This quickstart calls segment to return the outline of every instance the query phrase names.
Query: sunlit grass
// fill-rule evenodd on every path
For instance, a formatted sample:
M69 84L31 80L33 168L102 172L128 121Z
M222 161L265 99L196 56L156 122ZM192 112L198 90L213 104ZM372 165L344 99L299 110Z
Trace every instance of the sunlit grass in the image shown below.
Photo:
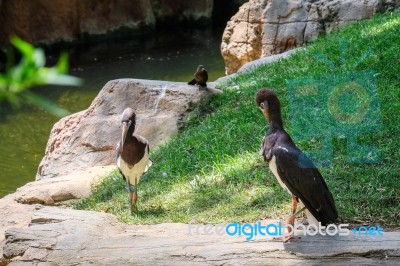
M77 204L76 208L110 212L119 217L125 223L190 222L193 218L197 222L214 223L238 221L253 221L264 218L274 218L283 219L289 215L291 196L281 188L258 152L260 141L267 131L268 126L254 102L255 93L262 87L272 87L280 97L285 125L289 134L294 131L290 121L287 93L287 81L307 76L319 76L356 71L372 70L375 74L379 97L382 126L380 130L364 133L356 137L359 143L376 147L380 154L379 162L374 164L352 163L347 162L347 138L335 135L332 139L333 153L330 155L333 167L320 169L335 199L340 221L355 223L380 223L386 226L398 226L400 219L400 132L399 128L400 98L400 13L380 15L369 21L358 22L319 39L304 51L295 54L287 60L260 67L251 72L239 75L231 83L223 85L224 93L216 96L197 110L197 115L187 123L183 132L177 137L151 153L154 165L142 179L139 188L138 216L130 216L128 198L122 179L116 171L107 178L90 197ZM297 141L299 147L304 150L321 146L320 139ZM325 55L325 61L321 59L321 54ZM316 121L323 125L325 121Z

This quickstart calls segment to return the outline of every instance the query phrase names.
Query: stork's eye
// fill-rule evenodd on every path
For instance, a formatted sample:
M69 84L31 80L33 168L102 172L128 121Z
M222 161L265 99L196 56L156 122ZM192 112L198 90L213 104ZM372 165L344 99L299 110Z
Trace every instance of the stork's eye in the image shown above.
M264 109L265 107L264 103L262 102L260 105L260 107Z

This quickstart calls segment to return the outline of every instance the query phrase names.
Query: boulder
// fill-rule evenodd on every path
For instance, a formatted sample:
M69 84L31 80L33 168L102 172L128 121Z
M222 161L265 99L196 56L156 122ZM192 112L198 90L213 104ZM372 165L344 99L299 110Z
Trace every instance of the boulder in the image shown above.
M240 67L246 63L257 59L286 51L302 45L315 39L322 33L328 34L334 29L359 20L371 18L375 13L394 9L400 7L400 1L390 0L368 0L362 1L340 0L251 0L239 9L238 13L231 18L226 27L222 37L221 50L226 65L225 69L227 74L235 73Z
M116 155L115 147L120 138L121 129L120 116L126 107L130 107L134 109L137 115L136 132L148 140L151 148L161 145L171 138L177 135L182 124L188 117L188 113L197 105L206 100L211 96L219 91L214 89L202 90L195 86L190 86L182 82L174 82L131 79L121 79L108 82L103 88L87 110L67 116L55 124L51 132L46 148L44 157L39 166L36 180L53 177L87 169L94 166L102 166L115 164Z

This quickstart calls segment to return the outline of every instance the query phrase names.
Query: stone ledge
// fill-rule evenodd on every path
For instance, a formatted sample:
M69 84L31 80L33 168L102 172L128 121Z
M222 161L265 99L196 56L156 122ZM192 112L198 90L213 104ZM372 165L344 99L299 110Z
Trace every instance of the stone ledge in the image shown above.
M101 264L101 265L142 264L160 265L166 262L181 265L189 263L202 265L207 264L260 264L264 265L284 263L290 265L309 263L316 264L328 263L346 265L358 263L374 264L378 263L393 264L400 263L400 232L385 232L383 236L335 236L331 237L317 236L303 236L288 243L274 240L270 237L257 237L251 241L246 241L244 237L234 237L202 234L196 235L189 235L187 224L129 225L119 223L115 217L109 214L74 210L64 210L54 207L44 207L33 212L29 227L8 229L6 233L6 241L4 247L4 256L12 261L10 265L18 265L22 262L28 263L53 263L61 265L70 265L78 263Z
M81 171L77 171L68 175L60 176L54 178L31 182L18 189L13 195L15 201L25 204L33 204L35 203L48 205L52 205L56 203L73 199L80 199L89 196L93 187L104 177L108 175L113 170L117 168L114 164L109 166L105 166L93 167L89 169Z

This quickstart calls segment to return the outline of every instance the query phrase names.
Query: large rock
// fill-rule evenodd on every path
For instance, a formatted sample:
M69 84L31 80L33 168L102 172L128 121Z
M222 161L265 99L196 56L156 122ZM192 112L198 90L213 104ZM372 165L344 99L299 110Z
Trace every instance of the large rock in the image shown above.
M87 110L65 117L55 124L51 132L44 156L39 166L36 180L63 175L95 166L101 166L115 164L115 147L120 138L121 128L119 119L121 114L126 107L131 107L137 112L137 125L136 132L148 139L151 148L164 143L169 139L177 135L182 122L186 119L189 111L218 91L213 89L201 90L197 87L188 85L182 82L155 81L131 79L122 79L108 82L100 92Z
M62 40L69 41L76 39L86 34L103 34L124 27L134 29L139 29L145 26L154 26L155 20L149 0L135 0L131 1L117 0L105 0L101 1L85 0L87 1L73 0L66 1L64 0L36 0L32 1L16 0L12 1L4 1L0 7L0 42L7 42L10 36L16 35L30 42L41 43L51 43Z
M115 216L103 213L62 209L54 207L43 207L33 212L29 227L9 228L5 233L6 239L3 250L3 256L11 261L11 265L163 265L167 264L176 265L296 265L308 264L319 265L325 264L332 265L356 265L360 264L371 265L387 264L392 265L398 265L400 253L400 232L384 232L383 236L350 235L346 236L303 236L299 239L294 239L288 243L283 243L279 240L275 241L269 236L257 236L251 241L246 241L244 236L229 236L223 231L223 235L214 234L216 228L211 225L207 230L211 233L206 233L204 226L200 230L194 229L189 233L188 224L128 225L120 223ZM267 224L275 221L262 221Z
M237 14L231 18L226 27L223 36L221 47L221 51L225 61L227 74L234 73L244 64L262 57L281 53L288 50L302 45L317 38L319 34L324 33L328 34L334 29L349 23L360 20L371 18L375 13L388 10L392 10L400 6L400 1L396 0L366 0L362 1L342 0L251 0L242 6Z

